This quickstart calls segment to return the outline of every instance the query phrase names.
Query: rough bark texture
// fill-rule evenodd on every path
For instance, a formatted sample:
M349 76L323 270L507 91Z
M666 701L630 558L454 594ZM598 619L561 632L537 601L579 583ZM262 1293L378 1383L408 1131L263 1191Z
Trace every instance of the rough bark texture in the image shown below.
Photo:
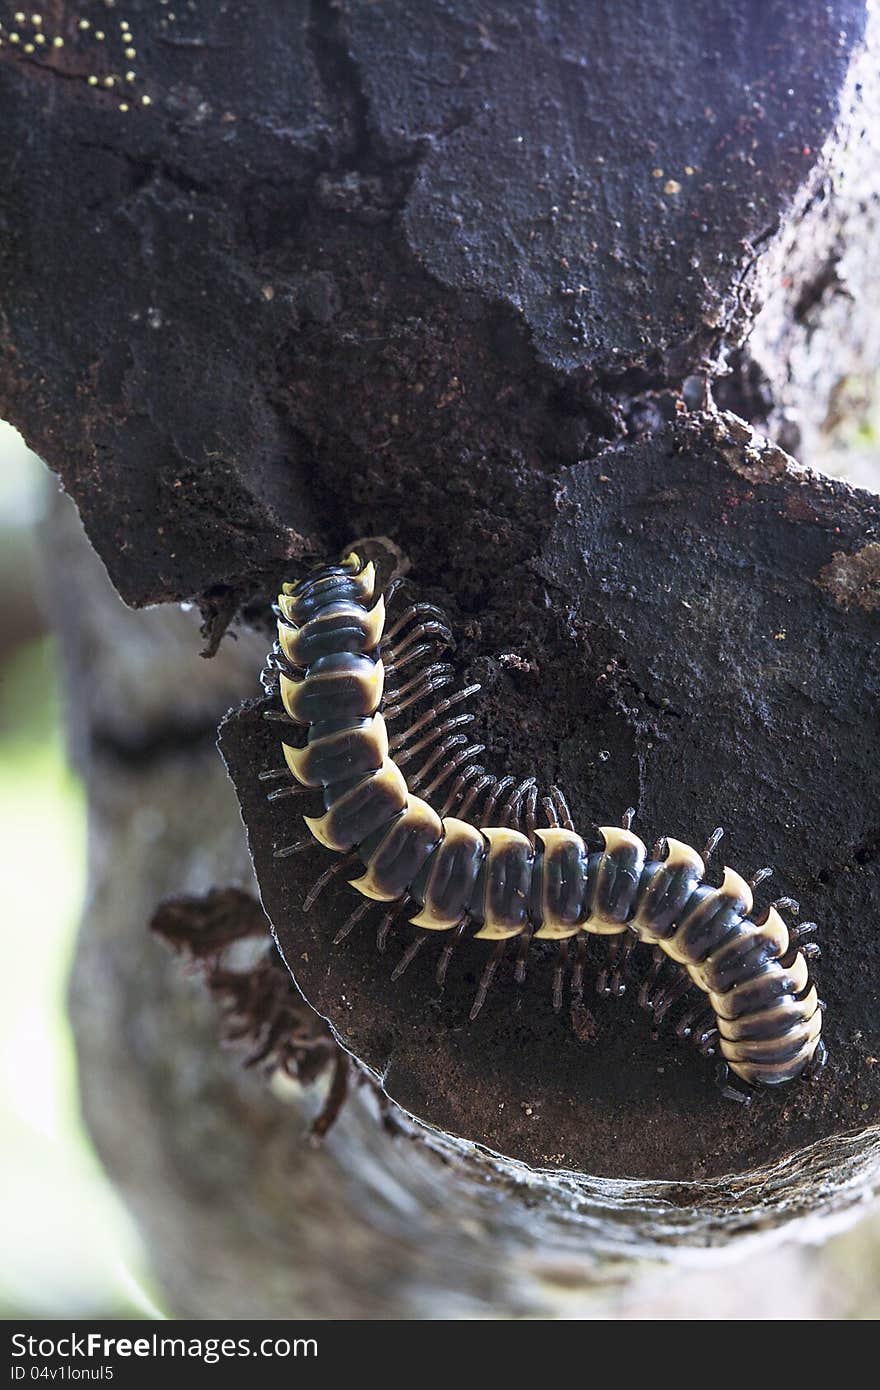
M525 582L511 586L511 649L487 645L485 623L468 613L456 657L463 683L482 679L477 730L489 769L565 784L578 827L615 823L626 805L638 808L637 827L649 843L665 832L701 845L716 822L727 826L723 860L746 869L776 864L771 894L794 896L823 926L824 957L818 971L833 1062L819 1084L765 1092L747 1115L712 1089L710 1067L673 1036L656 1045L634 999L590 1002L600 1037L584 1042L549 1004L556 947L533 944L526 986L515 987L511 950L476 1024L467 1020L488 947L469 939L457 951L441 994L434 979L442 939L433 939L400 981L391 980L392 967L416 932L403 922L393 935L390 963L375 951L376 910L340 948L330 942L357 900L344 884L305 915L298 906L328 857L318 848L293 860L273 860L273 849L299 837L300 802L268 803L256 772L278 764L279 727L263 720L261 703L226 724L221 744L238 787L265 904L291 969L308 997L401 1104L434 1125L533 1165L625 1178L696 1180L747 1173L795 1154L807 1183L813 1143L876 1123L880 1114L880 962L872 921L880 887L876 808L880 802L875 711L880 679L879 499L800 469L737 420L689 415L682 424L573 468L560 480L556 522ZM606 948L596 941L587 978L592 984ZM532 608L521 602L526 581L535 593ZM864 1156L872 1164L875 1138L868 1136Z
M572 1042L546 1004L546 968L537 957L518 1013L503 979L475 1029L463 1025L475 958L438 1003L424 962L393 989L366 933L325 957L329 903L310 925L296 917L297 878L272 875L265 862L275 830L255 797L266 732L248 712L225 732L271 916L310 1001L421 1118L510 1156L506 1165L421 1129L417 1165L437 1149L462 1166L455 1202L488 1171L512 1197L498 1221L518 1226L525 1186L542 1241L644 1250L729 1237L801 1212L843 1209L874 1180L878 955L868 929L877 900L876 751L877 499L807 477L731 419L697 412L733 358L722 401L815 456L847 382L870 367L878 291L867 246L877 219L876 159L862 132L876 96L876 65L864 56L864 4L570 3L501 9L476 3L197 6L175 15L132 0L127 41L97 3L54 6L44 29L63 46L33 44L30 22L0 47L0 406L62 477L120 594L133 605L188 597L201 605L212 649L237 610L265 626L265 601L277 582L357 535L390 535L416 569L420 592L447 605L461 639L460 672L484 681L479 718L495 767L561 777L583 821L636 805L651 831L679 830L695 839L722 820L744 868L767 860L823 921L833 1072L820 1087L765 1101L752 1115L723 1111L696 1056L650 1040L632 1005L597 1008L602 1037L592 1050ZM153 746L152 718L168 696L148 656L127 694L83 661L88 635L77 636L76 695L93 770L97 864L130 814L126 856L95 878L113 916L150 918L161 896L218 887L217 863L183 836L203 804L195 767L180 775L180 846L154 862L136 827L169 840L137 780L115 782L102 751L136 759ZM105 1006L124 1031L139 982L129 950L105 941L88 968L111 971ZM182 683L184 704L160 737L188 745L217 715L207 674ZM208 1146L256 1144L255 1114L220 1110ZM524 1176L520 1160L577 1175ZM220 840L231 824L210 797ZM842 315L844 277L856 307Z
M816 1317L849 1314L859 1300L840 1278L842 1252L771 1248L777 1191L784 1190L801 1220L792 1229L814 1238L830 1206L841 1216L841 1187L847 1181L850 1220L864 1194L860 1145L822 1165L829 1182L827 1201L799 1195L784 1166L769 1175L760 1200L746 1217L723 1182L694 1210L688 1189L665 1184L559 1183L420 1129L396 1110L379 1109L375 1086L356 1083L335 1127L320 1148L308 1143L308 1130L322 1103L322 1084L308 1091L242 1067L242 1050L220 1050L220 1016L202 983L145 926L161 901L175 900L178 924L211 916L194 905L220 886L252 925L254 885L238 811L214 744L214 724L250 683L255 644L228 644L210 666L195 656L196 623L171 609L134 615L123 608L87 547L71 508L58 505L45 537L50 591L64 580L74 617L64 630L66 687L78 730L76 756L87 772L92 822L90 881L71 989L84 1110L102 1158L144 1235L164 1305L174 1316L204 1318L301 1316L379 1318L520 1317ZM738 1232L749 1263L741 1275L694 1242L726 1242L725 1226ZM679 1258L675 1276L644 1257ZM755 1286L776 1291L755 1309Z
M92 3L88 31L65 4L52 20L66 44L29 55L8 41L0 51L3 129L2 408L64 479L119 590L130 603L199 596L209 613L224 615L308 550L323 554L357 534L391 534L412 554L430 550L464 598L491 581L490 569L520 559L547 518L557 473L630 430L657 421L656 391L712 367L745 334L752 298L775 283L779 269L770 252L801 225L806 206L833 200L835 171L863 119L849 72L864 30L863 4L846 0L823 6L649 3L523 5L510 12L474 3L205 6L170 17L144 1L125 6L137 56L126 60L116 24L102 45L93 37L105 5ZM828 273L827 249L809 227L789 285L794 303ZM499 548L493 537L506 520L515 536ZM848 240L862 236L864 215L850 219Z

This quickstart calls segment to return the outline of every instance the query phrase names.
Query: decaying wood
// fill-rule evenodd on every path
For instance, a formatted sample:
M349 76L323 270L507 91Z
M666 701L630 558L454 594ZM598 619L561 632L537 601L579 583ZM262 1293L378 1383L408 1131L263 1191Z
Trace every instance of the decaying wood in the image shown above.
M132 605L186 599L200 605L212 651L234 617L267 631L267 601L278 581L358 535L390 535L423 594L451 612L461 679L480 679L479 727L492 767L562 780L582 823L637 806L646 829L694 838L724 822L733 860L748 870L772 859L778 878L821 921L832 1068L817 1086L725 1110L698 1056L650 1034L632 1002L596 1003L596 1044L576 1040L549 1009L545 962L537 955L518 1008L503 973L478 1024L465 1023L478 965L471 950L439 998L426 955L394 985L366 930L330 953L333 897L303 921L304 863L279 874L268 862L278 828L255 777L271 746L257 706L226 722L224 735L268 912L306 999L410 1116L383 1128L370 1085L356 1091L322 1155L300 1148L303 1115L217 1052L217 1018L145 929L164 899L255 891L233 800L211 746L224 709L257 694L258 638L200 665L192 621L174 611L148 615L136 638L86 578L79 604L63 610L74 726L93 801L93 894L75 988L87 1113L144 1226L178 1310L266 1311L278 1276L295 1310L379 1316L558 1310L561 1286L591 1288L604 1254L658 1255L841 1218L876 1182L879 959L871 928L877 907L877 498L805 473L777 445L817 458L849 380L868 373L875 350L877 162L866 127L878 87L859 0L816 6L628 1L587 6L333 5L191 9L173 17L137 0L125 6L138 54L130 100L117 88L128 65L115 37L101 50L65 4L51 14L63 47L1 47L0 406L62 477L119 592ZM132 1114L145 1125L142 1155L122 1164ZM717 399L771 432L771 444L711 404ZM271 1238L243 1238L268 1217ZM280 1222L281 1191L297 1194Z
M369 1077L354 1081L338 1121L317 1149L308 1135L326 1100L326 1077L305 1091L242 1065L250 1048L222 1048L224 1024L199 972L188 972L147 924L161 902L166 935L214 928L218 948L238 932L250 933L259 910L239 814L214 744L216 721L249 688L261 641L226 642L211 664L196 656L196 622L170 608L132 615L114 596L69 507L58 505L45 540L51 593L64 580L73 618L66 626L66 687L79 714L76 757L87 773L91 820L90 884L70 990L85 1116L106 1166L144 1235L163 1304L177 1317L458 1317L755 1316L755 1285L776 1291L757 1316L823 1316L848 1309L834 1263L823 1265L814 1250L776 1249L781 1193L798 1219L787 1231L813 1240L827 1218L855 1217L866 1195L863 1144L818 1155L811 1173L824 1172L829 1192L819 1205L783 1163L766 1175L759 1202L734 1201L729 1183L708 1184L695 1210L689 1186L544 1177L419 1127L394 1107L383 1106ZM726 1241L734 1231L749 1259L742 1276L732 1272ZM651 1256L684 1261L674 1279ZM218 884L230 916L217 918ZM695 1265L694 1246L709 1241Z
M490 770L564 783L578 827L613 823L632 805L647 843L666 833L702 845L715 824L725 825L724 860L747 872L773 864L772 893L793 896L822 927L823 958L818 971L833 1062L820 1082L763 1093L747 1115L712 1088L712 1069L671 1033L656 1042L633 997L591 1002L599 1039L583 1042L550 1004L556 947L533 943L525 986L514 985L515 951L509 951L478 1021L467 1020L488 947L475 939L461 943L440 991L434 977L443 940L431 940L399 981L392 971L418 930L399 922L384 957L374 944L381 906L336 948L334 933L358 901L342 880L304 915L301 901L328 858L321 848L279 861L274 848L296 838L299 815L321 804L268 803L258 771L278 764L279 725L263 720L264 701L227 721L220 741L239 793L266 909L300 988L397 1101L429 1123L532 1165L614 1178L691 1181L693 1208L719 1177L740 1175L747 1208L755 1174L783 1162L820 1204L828 1182L814 1148L837 1139L873 1173L880 1101L880 961L873 924L880 883L875 817L880 798L876 719L879 587L871 537L880 533L880 499L801 469L734 418L690 414L681 424L577 466L560 478L556 523L530 574L510 588L509 635L517 665L486 649L484 630L470 615L454 657L462 684L482 679L474 737L488 746L481 759ZM603 945L592 943L587 979L598 975Z

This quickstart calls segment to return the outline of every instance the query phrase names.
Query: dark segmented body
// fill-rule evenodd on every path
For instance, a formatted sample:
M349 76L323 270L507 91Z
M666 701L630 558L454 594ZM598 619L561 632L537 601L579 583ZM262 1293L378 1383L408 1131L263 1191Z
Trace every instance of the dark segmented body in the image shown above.
M756 917L750 884L726 867L720 887L706 883L704 857L680 841L667 838L652 855L629 828L599 827L599 840L588 845L573 829L551 826L528 835L506 825L477 825L438 812L410 789L390 750L383 709L384 670L381 649L385 618L383 597L374 602L375 570L353 554L294 585L285 585L278 601L281 699L290 719L309 728L305 748L283 744L287 766L300 784L323 789L325 814L304 819L315 840L338 853L355 852L364 869L351 885L370 900L414 903L413 924L428 931L449 932L470 921L477 937L497 941L528 934L561 942L584 933L614 937L630 932L676 963L708 1000L717 1022L720 1052L731 1070L747 1084L777 1085L803 1074L821 1047L821 1010L805 956L775 906Z

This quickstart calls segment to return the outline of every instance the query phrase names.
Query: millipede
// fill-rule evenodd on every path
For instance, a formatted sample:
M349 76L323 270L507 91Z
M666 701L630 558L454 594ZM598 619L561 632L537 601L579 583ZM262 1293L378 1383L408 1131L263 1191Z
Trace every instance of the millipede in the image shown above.
M391 976L398 979L428 940L441 940L436 979L442 988L453 952L467 936L488 946L470 1018L477 1018L509 943L516 942L515 981L523 983L530 944L538 940L558 943L552 990L554 1008L561 1007L565 972L571 973L573 999L582 1000L588 936L607 937L607 958L595 980L599 994L624 993L630 953L641 944L653 952L638 998L659 1026L677 1005L685 1007L674 1031L718 1059L718 1079L725 1096L749 1103L756 1089L815 1075L828 1058L821 1035L823 1004L810 977L810 960L818 955L813 922L788 925L781 913L800 911L793 898L781 898L756 912L753 892L772 872L762 868L748 880L727 866L718 885L707 880L707 865L723 833L716 829L701 852L665 835L649 850L632 830L634 810L627 809L620 824L577 833L565 796L557 785L541 795L535 777L494 776L479 760L485 748L465 732L474 715L460 707L481 687L454 688L453 666L436 658L453 640L444 611L426 602L412 603L391 623L386 609L399 581L380 592L376 564L353 550L282 588L274 607L278 633L263 674L263 687L281 703L264 714L282 724L283 765L260 772L261 780L280 782L268 793L271 802L309 791L323 795L323 814L303 817L308 835L274 850L280 860L317 843L335 855L303 900L307 912L330 881L344 874L361 899L333 938L340 944L377 905L383 912L376 939L383 950L395 924L407 918L418 931Z

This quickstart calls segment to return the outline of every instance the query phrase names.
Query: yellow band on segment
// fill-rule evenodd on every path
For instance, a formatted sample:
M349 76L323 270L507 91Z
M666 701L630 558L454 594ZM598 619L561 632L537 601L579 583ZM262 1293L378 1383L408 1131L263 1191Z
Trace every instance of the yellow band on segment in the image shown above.
M384 595L380 595L373 608L367 611L364 627L366 643L364 650L370 653L378 644L384 630L386 615Z
M800 1022L777 1038L755 1040L727 1039L723 1034L720 1039L720 1048L725 1059L731 1062L751 1063L773 1066L785 1066L786 1062L774 1063L766 1060L767 1054L775 1048L782 1048L799 1044L802 1048L817 1041L820 1036L822 1028L822 1016L820 1010L816 1010L812 1015L806 1016Z
M766 920L761 925L755 924L755 932L766 944L769 950L778 957L785 955L789 948L790 934L788 926L775 908L771 907L768 911Z
M740 911L746 917L752 910L754 901L751 887L741 875L725 865L719 894L731 899L737 900L741 904Z
M748 1034L756 1029L772 1029L772 1035L780 1039L801 1022L811 1018L818 1012L818 996L815 986L811 986L804 998L796 998L790 994L778 995L771 1005L762 1009L748 1012L736 1019L726 1019L720 1016L717 1021L721 1038L731 1043L751 1040Z
M743 986L735 986L727 992L708 991L708 997L712 1008L719 1020L733 1017L736 1013L736 1007L754 982L747 981ZM784 977L789 986L789 993L794 995L803 993L809 986L809 967L806 959L802 953L798 952L791 966L785 968Z
M543 878L541 890L541 926L533 933L537 939L562 940L577 935L582 929L580 922L572 924L552 912L549 900L549 886L547 880L547 865L554 857L574 847L582 864L586 861L586 848L582 839L574 832L557 827L536 830L535 835L543 845Z
M291 587L285 585L283 591L279 594L277 599L278 607L281 613L294 630L298 631L298 625L296 621L296 601L293 597L287 590Z
M352 804L365 790L385 798L389 816L395 815L405 807L407 799L407 787L402 773L392 760L386 759L378 771L368 774L334 803L321 817L304 816L303 820L313 837L332 851L346 852L362 838L349 839L339 835L338 824ZM379 827L371 826L365 833Z
M331 669L310 674L302 679L291 678L284 672L280 672L279 683L282 702L285 710L294 721L301 724L311 722L306 718L302 703L308 690L309 695L314 695L317 682L358 684L362 692L361 706L362 714L355 717L366 717L377 710L381 702L384 686L384 664L380 659L372 663L365 657L358 670L346 671Z
M698 874L701 880L705 875L705 864L703 858L697 851L687 844L679 840L667 837L666 842L667 852L663 862L667 868L691 867Z
M483 926L474 934L477 939L502 940L519 935L527 924L527 902L522 887L518 885L514 891L514 906L520 909L515 915L520 919L512 923L508 917L494 908L491 899L493 874L499 869L504 856L512 851L515 863L522 855L522 861L531 865L534 852L529 839L521 832L505 827L488 827L480 830L488 846Z
M304 656L304 645L314 633L329 621L338 620L338 615L325 609L300 627L294 627L280 618L277 625L279 644L287 660L295 667L303 667L306 663ZM357 646L359 654L368 654L375 650L381 638L386 618L384 596L380 596L372 609L365 610L353 601L349 601L350 610L355 617L363 635Z
M407 847L417 836L422 846L421 869L431 844L436 847L443 837L442 823L437 813L426 801L416 796L408 796L407 804L403 811L389 827L387 832L372 853L364 874L360 877L349 881L350 885L363 895L377 901L394 901L401 896L402 889L398 884L388 885L387 876L393 870L393 861L396 855L404 854ZM383 872L387 880L383 884Z
M469 823L454 817L444 817L442 821L443 842L432 866L425 889L424 905L418 914L409 919L412 924L428 930L446 931L458 926L466 915L468 904L464 902L454 914L441 911L437 900L439 895L438 874L445 867L440 858L452 857L458 849L475 857L485 855L485 841L481 832Z
M374 595L376 578L375 564L370 560L361 571L353 576L358 598L363 603L371 601Z
M631 831L618 826L600 826L598 829L604 840L606 852L613 853L623 847L632 848L643 861L647 853L646 847L639 837Z
M312 741L301 748L295 748L287 744L281 744L285 759L290 770L301 785L320 786L323 782L309 773L309 763L320 758L321 750L338 744L341 737L351 737L374 745L376 755L375 768L366 770L377 770L388 756L388 736L384 717L378 711L369 718L368 726L351 732L340 731Z

